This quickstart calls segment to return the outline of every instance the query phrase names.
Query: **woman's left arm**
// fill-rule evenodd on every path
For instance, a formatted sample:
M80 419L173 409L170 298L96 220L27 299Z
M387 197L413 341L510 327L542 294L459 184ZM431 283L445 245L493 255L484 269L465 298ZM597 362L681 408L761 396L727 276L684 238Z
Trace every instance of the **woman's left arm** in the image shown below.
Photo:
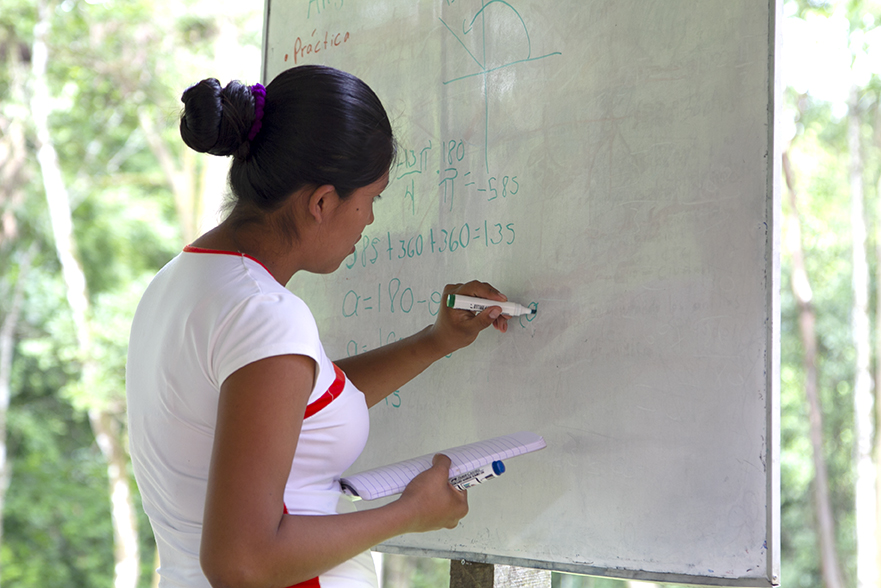
M412 336L367 352L335 362L365 395L368 406L373 406L414 378L437 360L472 343L481 331L492 325L501 332L507 331L507 319L501 315L501 307L490 307L476 315L468 311L451 309L442 303L435 323ZM481 282L473 281L466 284L451 284L444 288L442 300L446 300L448 294L459 294L504 302L508 299L491 285Z

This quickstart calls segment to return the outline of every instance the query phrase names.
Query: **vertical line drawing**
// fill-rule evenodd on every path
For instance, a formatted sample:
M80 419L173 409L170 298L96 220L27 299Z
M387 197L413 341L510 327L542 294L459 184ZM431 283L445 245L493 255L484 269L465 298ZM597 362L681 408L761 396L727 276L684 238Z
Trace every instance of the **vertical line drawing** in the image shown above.
M527 25L518 11L508 2L504 0L482 0L480 9L469 22L465 19L462 26L462 37L442 18L438 19L479 67L481 71L460 76L443 82L443 85L483 75L484 97L484 157L487 173L489 173L488 142L489 124L489 74L516 65L535 61L562 54L561 52L552 52L544 55L536 56L532 55L531 39ZM525 42L525 57L506 62L492 67L488 67L487 60L487 39L486 30L487 8L494 4L498 4L512 12L522 27L526 37ZM463 39L474 31L475 22L480 18L482 55L480 59L469 49Z

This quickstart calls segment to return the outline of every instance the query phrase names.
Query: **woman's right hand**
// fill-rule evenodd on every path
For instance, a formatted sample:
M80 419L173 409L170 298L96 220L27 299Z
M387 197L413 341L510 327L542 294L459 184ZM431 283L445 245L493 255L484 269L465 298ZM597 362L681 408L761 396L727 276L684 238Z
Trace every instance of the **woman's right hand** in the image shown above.
M444 528L451 529L456 527L458 523L468 512L467 491L458 491L449 482L450 458L442 454L435 454L432 467L416 476L407 486L398 502L408 505L413 511L413 528L410 532L425 532Z
M505 302L508 298L488 283L473 280L464 284L448 284L444 287L437 317L429 332L437 347L446 355L471 344L483 330L491 325L504 334L507 330L507 316L500 313L500 308L488 308L477 314L463 310L455 310L447 306L446 301L449 295L454 294L477 297L493 301Z

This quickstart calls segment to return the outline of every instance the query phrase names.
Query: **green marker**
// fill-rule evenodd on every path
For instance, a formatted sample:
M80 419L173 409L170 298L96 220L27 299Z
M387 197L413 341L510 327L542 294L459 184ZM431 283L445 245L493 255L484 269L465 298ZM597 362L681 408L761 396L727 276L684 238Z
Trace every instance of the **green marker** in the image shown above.
M480 312L487 308L496 306L502 308L502 314L513 317L536 314L536 309L526 307L513 302L502 302L468 296L453 294L447 295L447 306L454 309L468 310L474 312Z

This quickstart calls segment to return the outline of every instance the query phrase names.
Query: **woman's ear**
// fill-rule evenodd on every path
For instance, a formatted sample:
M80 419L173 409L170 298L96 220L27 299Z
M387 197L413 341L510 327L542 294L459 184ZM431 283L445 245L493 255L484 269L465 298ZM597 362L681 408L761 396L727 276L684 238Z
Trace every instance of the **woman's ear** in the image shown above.
M316 222L320 223L326 220L327 215L334 210L339 203L339 198L333 185L325 184L314 189L308 196L308 213Z

